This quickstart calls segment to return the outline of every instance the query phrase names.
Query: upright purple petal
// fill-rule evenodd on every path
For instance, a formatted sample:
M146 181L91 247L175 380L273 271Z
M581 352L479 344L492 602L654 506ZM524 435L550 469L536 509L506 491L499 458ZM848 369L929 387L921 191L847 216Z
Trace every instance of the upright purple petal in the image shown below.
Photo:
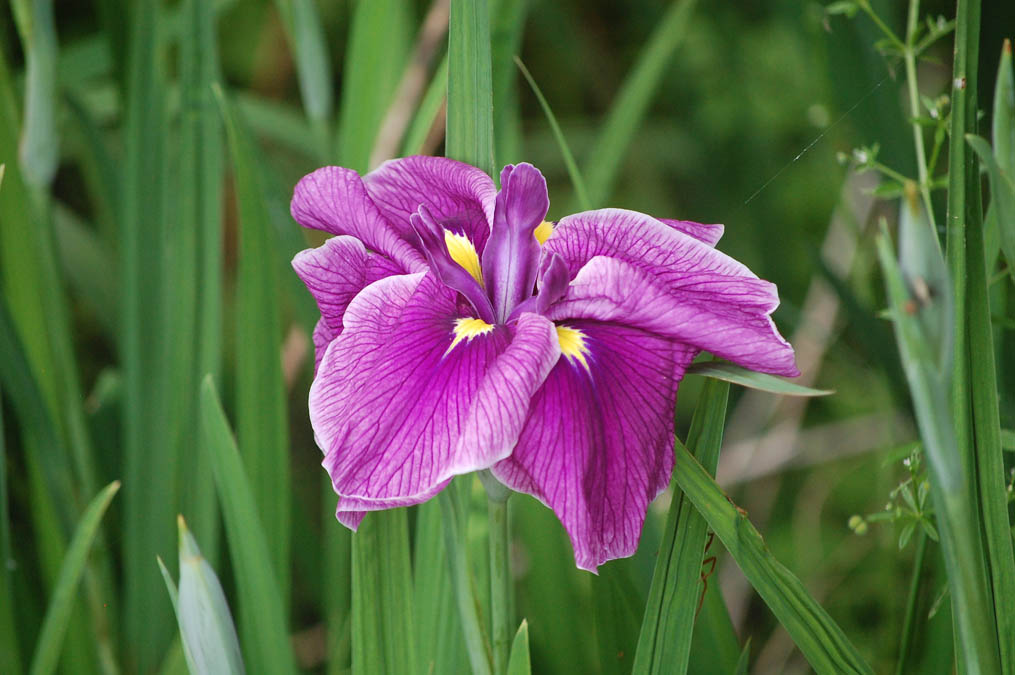
M396 263L381 255L367 251L360 239L351 236L341 235L329 239L320 247L302 251L295 256L292 262L293 267L316 301L323 319L330 329L331 339L341 333L343 324L342 317L349 303L358 292L371 283L387 276L403 274L404 270Z
M539 316L518 327L490 326L462 313L454 293L428 273L385 278L367 287L348 305L343 333L331 342L322 361L310 393L310 414L317 441L325 453L324 464L340 497L340 512L365 511L417 503L435 495L452 476L488 467L512 444L510 419L524 418L525 411L503 409L500 430L469 432L492 442L483 446L459 443L465 427L482 422L497 393L503 405L525 406L542 381L556 347L548 336L548 322ZM474 330L461 332L463 323Z
M550 507L564 525L574 548L577 567L592 571L610 559L633 555L637 547L648 503L667 486L673 466L673 412L678 382L693 355L690 349L632 327L574 320L566 326L582 335L585 362L563 356L532 400L529 416L512 454L491 468L494 475L512 489L531 494Z
M704 280L698 282L691 273L682 280L682 286L667 285L662 278L627 262L598 255L585 265L571 283L564 298L551 307L548 317L556 321L577 318L621 323L648 331L700 350L704 350L754 370L792 377L799 375L791 346L778 332L769 315L779 302L774 285L752 277L715 275L703 271Z
M467 236L481 254L488 238L493 217L496 189L491 178L478 168L453 160L437 157L414 156L388 161L364 177L367 192L388 221L406 237L411 236L410 218L422 204L426 205L440 224L453 232Z
M488 297L478 281L466 270L452 258L445 240L444 229L435 220L426 205L421 205L417 213L411 216L410 221L432 270L441 283L461 293L471 304L480 318L489 323L493 323L493 310Z
M704 243L714 247L722 237L724 232L724 226L720 224L705 224L689 221L660 218L659 221L665 224Z
M501 189L496 198L496 207L490 239L482 255L483 276L499 322L505 321L517 304L532 295L540 258L540 246L534 235L536 228L543 222L549 205L545 180L540 172L530 164L523 163L516 166L508 165L501 172Z
M425 261L407 237L411 232L398 230L382 216L368 195L361 178L355 171L335 166L328 166L317 170L303 177L296 186L290 208L292 217L303 226L321 230L337 235L349 235L358 239L368 248L388 257L400 265L403 272L414 272L425 268Z

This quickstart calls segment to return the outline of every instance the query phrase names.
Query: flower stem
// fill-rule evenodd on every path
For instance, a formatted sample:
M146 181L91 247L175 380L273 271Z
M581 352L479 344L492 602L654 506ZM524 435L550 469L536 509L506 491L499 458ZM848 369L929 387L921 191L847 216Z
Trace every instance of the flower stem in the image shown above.
M491 668L490 648L484 634L474 584L470 574L465 545L463 514L455 483L453 483L438 495L442 513L442 523L447 551L447 558L467 650L473 673L480 675L489 675Z
M494 671L495 675L502 675L506 674L511 632L511 586L509 556L509 534L507 504L507 495L502 499L491 493L488 500L490 571L490 589L492 624L492 646Z
M910 0L905 41L904 58L911 119L917 163L919 186L929 222L934 233L934 241L941 247L938 241L935 217L930 192L930 182L922 127L918 120L920 113L918 84L916 68L916 58L917 54L915 41L919 24L919 0Z
M915 617L927 544L927 535L921 530L917 535L917 540L913 571L900 643L896 675L901 675L906 672L908 654L913 640Z

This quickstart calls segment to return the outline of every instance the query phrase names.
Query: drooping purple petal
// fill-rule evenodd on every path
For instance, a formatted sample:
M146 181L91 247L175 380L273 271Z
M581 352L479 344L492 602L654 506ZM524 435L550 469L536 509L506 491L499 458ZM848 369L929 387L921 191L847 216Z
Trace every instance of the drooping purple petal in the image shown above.
M406 237L411 236L410 218L423 203L430 209L438 223L455 233L467 236L481 255L490 232L490 224L493 220L496 189L491 178L478 168L453 160L437 157L413 156L387 161L363 178L367 191L383 215Z
M315 359L314 372L315 376L328 346L335 336L331 329L327 324L323 317L318 320L313 331L312 337L315 350Z
M431 497L454 475L489 467L498 457L488 455L514 443L508 437L510 421L490 437L500 444L480 447L458 443L468 419L480 420L493 399L486 393L475 413L469 412L479 392L502 393L504 401L528 401L528 395L539 386L544 361L555 346L547 338L546 319L529 320L524 327L488 326L460 311L455 292L439 284L431 273L388 277L368 286L351 302L346 312L344 332L329 345L310 392L310 414L317 441L326 454L324 461L344 511L364 511L416 503ZM457 327L463 321L475 330L462 332ZM505 420L525 413L505 412ZM488 373L494 382L483 384Z
M329 328L331 339L342 332L342 317L349 303L360 290L377 280L387 276L404 274L404 270L397 264L384 256L367 251L360 239L351 236L341 235L329 239L319 247L302 251L293 258L292 266L317 303L323 319Z
M420 206L418 212L410 217L411 223L432 270L441 283L461 293L471 304L480 318L489 323L493 322L493 308L487 295L476 279L452 258L445 240L444 229L436 222L426 204Z
M564 298L550 308L547 316L556 321L578 318L621 323L648 331L700 350L705 350L753 370L792 377L799 375L791 346L778 332L769 315L779 302L773 284L751 277L717 277L708 274L705 281L696 283L693 277L684 278L682 287L667 286L658 276L627 262L598 255L586 264L571 283Z
M296 186L290 208L292 217L303 226L322 230L337 235L349 235L358 239L368 248L386 256L400 265L403 272L414 272L425 268L425 261L407 237L411 232L398 230L384 218L368 195L361 178L355 171L329 165L304 176Z
M721 224L705 224L689 221L660 218L659 221L665 224L704 243L714 247L722 237L724 232L724 226Z
M456 454L461 455L480 450L484 453L483 461L493 462L508 456L514 447L527 415L531 398L540 387L560 357L560 349L554 324L542 316L534 313L525 313L518 320L511 343L487 372L472 402L463 427Z
M627 326L574 320L566 325L583 336L586 366L577 359L562 357L532 401L529 417L512 454L492 467L493 474L510 488L533 495L553 509L567 531L573 545L577 566L591 571L610 559L632 555L637 548L648 503L667 486L673 466L673 412L678 382L692 356L692 351L664 338Z
M544 220L549 204L545 180L540 172L530 164L523 163L517 166L507 165L501 172L501 189L496 198L496 207L490 239L482 255L483 276L499 322L504 322L517 304L532 294L540 257L540 246L534 235L536 229Z

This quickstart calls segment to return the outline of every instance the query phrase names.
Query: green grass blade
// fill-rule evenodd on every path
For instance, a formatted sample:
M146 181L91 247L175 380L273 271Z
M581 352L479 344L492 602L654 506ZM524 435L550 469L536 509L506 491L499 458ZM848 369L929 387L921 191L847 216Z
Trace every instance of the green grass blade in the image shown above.
M879 254L894 318L896 335L931 475L930 485L951 592L957 654L961 669L968 673L1000 673L996 628L987 585L989 577L984 559L972 480L968 477L966 459L960 451L960 437L950 411L948 378L954 373L949 363L948 341L939 339L933 325L953 326L948 307L949 295L942 281L930 275L924 284L935 283L937 301L927 304L915 315L904 310L912 302L925 302L912 297L884 234L878 241ZM924 251L936 251L931 245L925 245Z
M52 0L11 0L25 56L26 67L25 112L19 156L25 177L32 186L43 189L52 181L59 163L59 141L57 131L57 80L58 48L54 20Z
M221 89L216 88L232 154L240 223L240 235L237 276L236 377L237 437L248 467L252 490L258 497L260 520L272 549L277 581L285 604L289 586L289 533L291 494L286 403L281 367L281 324L277 299L275 256L276 240L267 215L263 191L256 172L257 154L252 142L231 104Z
M157 562L159 569L167 588L174 611L174 612L178 612L178 589L172 578L171 574L160 556L157 556Z
M441 521L449 572L469 660L474 675L489 675L492 671L492 651L485 631L475 582L467 555L466 536L466 510L462 485L454 481L438 495L441 510Z
M3 563L0 573L0 672L22 673L22 667L15 620L15 601L11 570L6 562L14 559L11 542L10 519L7 482L7 457L4 432L3 411L0 407L0 559ZM3 165L0 165L0 182L2 182Z
M748 638L739 657L734 670L734 675L748 675L749 671L750 651L750 638Z
M420 673L449 673L460 672L466 668L467 659L460 621L456 610L444 543L439 505L434 499L418 507L414 543L414 602L419 653Z
M179 148L178 220L172 232L175 261L172 271L172 291L175 296L176 318L172 343L176 379L173 388L177 427L186 436L195 428L199 379L209 373L218 378L221 368L222 299L222 215L223 149L222 126L213 96L212 85L219 80L214 3L201 0L187 0L180 6L184 25L180 46L180 76L181 98ZM211 560L218 558L217 515L213 481L205 452L184 452L181 457L181 508L187 515L192 528L205 544L205 555ZM186 447L195 447L196 436L180 438Z
M349 672L351 654L352 584L351 569L352 565L351 554L353 533L335 521L335 493L329 476L325 473L322 477L322 489L324 509L323 518L323 564L325 583L323 588L322 601L328 628L327 635L327 673L334 675L345 675Z
M286 626L286 616L265 531L262 527L252 488L211 377L206 377L201 384L200 420L204 446L209 453L215 482L224 519L226 536L234 568L239 602L240 631L247 663L253 673L295 673L295 662Z
M674 474L681 489L725 546L751 584L762 598L817 673L873 673L839 627L825 611L809 594L801 582L771 554L760 535L743 512L732 503L707 472L678 441Z
M493 105L489 10L487 0L452 0L449 24L449 69L445 153L447 157L472 164L494 177Z
M831 395L834 391L815 389L796 384L787 380L770 375L749 370L730 363L715 361L705 361L690 365L685 373L699 375L724 381L754 389L782 395L810 397Z
M446 53L437 68L425 93L417 109L414 117L406 133L402 147L402 155L406 156L421 153L424 145L446 101L448 76L448 59Z
M735 669L740 650L740 644L728 612L727 607L718 583L710 583L705 592L702 607L695 621L688 672L694 675L726 675Z
M176 450L167 416L171 374L167 331L172 321L164 306L167 294L166 217L168 212L165 89L161 60L162 45L158 22L160 3L155 0L143 0L132 4L125 112L125 152L120 251L121 323L120 344L125 390L123 416L125 465L124 515L125 637L133 656L132 667L148 672L157 666L172 636L172 617L166 596L151 593L158 583L158 573L151 561L174 547L173 517L176 511Z
M594 205L600 206L609 200L618 173L623 166L624 157L674 54L687 32L689 21L698 0L674 0L642 51L635 66L627 77L608 114L605 122L585 163L588 193Z
M338 130L338 158L341 165L362 172L370 170L369 161L376 137L401 78L408 54L411 37L410 13L406 0L359 0L356 4L345 55ZM378 48L378 36L383 36L383 48Z
M693 508L683 493L676 492L673 497L646 607L633 668L633 673L686 673L690 653L692 631L702 589L700 575L707 531L707 524ZM725 422L729 384L718 380L709 380L702 391L687 439L687 446L710 474L716 471Z
M531 675L531 666L529 650L528 625L527 621L523 619L517 631L511 647L507 668L507 675Z
M1013 70L1012 40L1006 38L1004 41L995 84L992 129L992 138L999 166L1011 177L1015 175L1015 70Z
M238 640L224 592L212 567L204 557L181 515L178 519L180 544L179 549L180 581L177 600L174 604L177 609L179 626L185 653L191 672L237 675L245 673Z
M413 593L407 520L405 508L368 513L352 538L352 671L354 675L361 675L413 673L419 670L416 655L416 635L414 627Z
M330 138L329 125L333 112L332 76L326 38L314 0L275 0L282 16L288 39L294 53L301 98L308 117L318 139L326 144L321 148L326 155L330 155Z
M84 572L88 554L98 531L101 520L112 499L120 487L120 481L114 481L103 489L88 506L75 532L62 564L56 586L51 598L37 643L30 672L34 675L42 675L54 672L60 656L63 640L69 624L77 593L78 585Z
M67 281L73 294L88 308L108 335L115 335L117 331L117 301L119 290L117 283L114 259L93 228L79 218L73 210L57 202L53 209L55 242L64 277Z
M588 195L584 180L553 112L533 77L524 64L519 58L515 57L515 62L531 88L546 116L552 132L561 152L566 167L573 186L580 209L584 211L592 209L592 204Z

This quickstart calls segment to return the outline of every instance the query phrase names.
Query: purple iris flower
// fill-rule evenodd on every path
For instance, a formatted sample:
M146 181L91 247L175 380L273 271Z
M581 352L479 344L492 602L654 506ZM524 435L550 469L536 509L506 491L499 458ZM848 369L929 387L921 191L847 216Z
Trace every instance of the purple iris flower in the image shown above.
M629 210L604 209L567 216L555 224L544 221L549 205L544 176L528 163L503 168L500 192L482 170L444 158L412 157L390 161L365 176L341 167L325 167L305 176L296 187L290 210L300 224L336 235L319 247L298 253L292 264L318 303L322 316L314 331L317 366L309 401L311 423L338 498L337 519L354 530L366 511L417 504L437 495L455 475L487 469L508 488L534 496L555 511L572 541L577 567L594 571L602 562L635 553L649 502L668 486L673 466L674 406L679 382L695 355L704 350L756 371L796 377L792 347L779 335L769 316L778 304L776 288L715 249L723 226L659 219Z

